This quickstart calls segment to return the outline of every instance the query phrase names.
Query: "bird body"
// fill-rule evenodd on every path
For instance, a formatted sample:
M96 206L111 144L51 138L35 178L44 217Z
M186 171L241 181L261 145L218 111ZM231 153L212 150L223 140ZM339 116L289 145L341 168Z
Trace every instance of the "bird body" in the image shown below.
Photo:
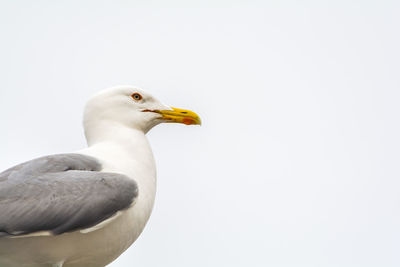
M0 174L0 202L11 201L13 194L1 191L2 188L11 188L11 192L17 192L17 188L27 189L38 188L37 196L31 190L26 192L34 196L26 196L33 205L42 203L45 208L33 206L29 212L23 210L28 205L22 194L13 205L0 205L0 212L4 211L2 216L9 215L11 220L0 220L0 232L4 233L0 238L0 266L11 267L17 266L42 267L48 266L81 267L98 267L107 265L119 256L136 240L143 230L150 216L154 202L156 190L156 168L151 148L145 135L162 117L162 109L170 112L171 108L160 103L139 89L131 87L120 87L108 90L93 98L86 108L84 122L85 134L89 147L72 154L53 156L22 164ZM149 99L147 104L142 106L130 115L137 118L129 122L129 117L125 117L128 110L119 106L130 105L130 99L121 95L130 97L138 91ZM60 169L54 174L52 169L38 175L34 168L43 169L44 159L47 165L53 165ZM46 200L51 192L40 193L46 185L54 187L55 200ZM185 115L185 121L196 120L196 116ZM77 200L80 196L76 191L82 192L82 204ZM43 218L38 218L37 214L43 214ZM26 178L28 171L32 178ZM99 189L92 192L92 186ZM76 188L75 193L67 191ZM26 185L35 182L30 188ZM45 216L51 218L47 223ZM27 223L19 221L26 218ZM22 182L17 179L26 179ZM98 109L103 105L103 110ZM54 184L59 181L60 185ZM120 116L124 117L119 121Z

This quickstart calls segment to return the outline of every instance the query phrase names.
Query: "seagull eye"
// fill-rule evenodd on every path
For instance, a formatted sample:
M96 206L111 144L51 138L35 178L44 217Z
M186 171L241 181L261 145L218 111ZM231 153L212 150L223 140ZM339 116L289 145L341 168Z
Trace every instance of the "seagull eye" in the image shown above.
M142 100L143 97L138 93L134 93L130 96L136 101L138 101Z

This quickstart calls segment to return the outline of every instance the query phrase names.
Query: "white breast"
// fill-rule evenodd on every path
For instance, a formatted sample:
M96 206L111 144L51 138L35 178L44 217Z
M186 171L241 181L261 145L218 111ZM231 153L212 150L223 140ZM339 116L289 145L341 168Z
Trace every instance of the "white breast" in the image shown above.
M110 247L108 258L112 260L116 258L132 244L138 237L143 230L150 216L154 202L156 190L156 171L154 159L149 145L146 139L141 141L139 146L137 143L139 137L135 137L135 144L128 144L122 148L120 144L110 143L99 144L79 152L80 153L96 157L101 163L103 167L102 172L116 172L121 173L136 181L138 185L139 191L138 197L130 208L117 214L114 218L111 218L110 222L105 222L105 226L101 226L101 230L96 229L92 234L97 236L93 242L104 244L98 240L107 237L106 246Z

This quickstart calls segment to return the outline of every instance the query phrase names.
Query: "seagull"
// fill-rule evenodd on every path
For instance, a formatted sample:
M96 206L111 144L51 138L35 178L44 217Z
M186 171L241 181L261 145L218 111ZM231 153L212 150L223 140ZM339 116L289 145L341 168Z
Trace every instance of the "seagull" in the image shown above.
M138 238L150 216L154 202L156 190L156 168L151 148L145 135L152 128L162 122L200 125L201 121L198 115L191 111L170 107L161 103L150 94L139 88L131 86L118 86L98 92L88 101L85 108L83 124L88 147L73 153L60 154L45 156L20 164L0 173L0 267L94 267L105 266L117 258Z

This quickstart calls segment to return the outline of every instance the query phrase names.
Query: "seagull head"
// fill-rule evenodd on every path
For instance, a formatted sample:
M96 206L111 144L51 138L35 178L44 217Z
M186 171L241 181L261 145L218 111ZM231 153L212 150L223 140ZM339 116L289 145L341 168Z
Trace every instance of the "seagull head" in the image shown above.
M86 105L84 119L85 126L92 124L97 124L101 121L101 124L121 124L124 126L137 129L146 133L157 124L165 122L170 123L182 123L188 125L200 125L201 121L198 115L192 111L168 106L162 103L150 94L142 89L132 86L117 86L99 92L90 99Z

